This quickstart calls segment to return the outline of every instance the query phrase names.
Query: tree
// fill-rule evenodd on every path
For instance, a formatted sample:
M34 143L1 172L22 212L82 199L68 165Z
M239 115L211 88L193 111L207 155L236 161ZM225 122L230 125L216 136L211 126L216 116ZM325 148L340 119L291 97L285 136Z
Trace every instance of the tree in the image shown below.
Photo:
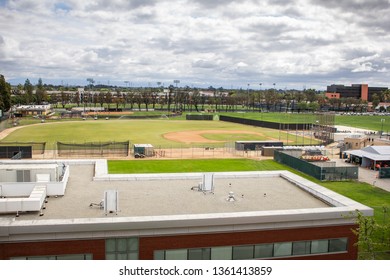
M0 74L0 110L2 110L4 112L9 110L11 106L11 85L5 81L5 80L4 76Z
M33 86L29 80L30 79L26 79L24 86L24 92L25 90L26 99L25 97L26 104L29 104L33 102L33 91L34 87Z
M70 99L69 94L65 93L63 88L61 87L60 97L61 103L63 108L65 108L66 104L69 103Z
M376 94L374 94L372 100L372 106L375 111L375 108L379 105L380 101L380 99L378 95Z
M388 207L383 207L383 224L379 224L373 217L369 217L365 216L359 211L357 211L356 220L357 225L358 223L358 228L352 230L354 234L359 238L356 244L359 248L359 259L369 259L373 260L378 258L378 256L389 251L390 249L390 225L386 221L387 215L389 211Z
M110 109L110 105L112 102L112 94L110 90L110 89L106 92L105 97L105 101L107 104L107 111L111 110Z
M303 111L307 110L308 106L309 105L305 102L302 101L297 104L298 112L299 114L302 110Z
M381 96L382 94L382 98L384 102L388 103L390 99L390 89L388 89L383 91L382 90Z
M43 85L42 80L43 79L39 78L36 91L35 93L36 99L36 101L38 105L42 104L43 101L46 101L46 92Z
M320 107L319 103L317 102L312 102L307 105L307 109L308 109L314 112L314 111L318 111Z
M308 102L313 102L317 100L316 91L313 89L308 89L304 91L304 94L306 98L307 103Z
M86 79L89 84L90 88L92 88L94 83L95 83L95 82L93 78L88 78Z
M151 101L151 90L150 88L146 88L141 91L142 100L145 105L146 109L147 112L149 109L148 107Z
M168 89L168 93L166 98L168 106L168 112L170 112L170 108L172 100L172 94L174 90L174 89L173 85L170 85Z

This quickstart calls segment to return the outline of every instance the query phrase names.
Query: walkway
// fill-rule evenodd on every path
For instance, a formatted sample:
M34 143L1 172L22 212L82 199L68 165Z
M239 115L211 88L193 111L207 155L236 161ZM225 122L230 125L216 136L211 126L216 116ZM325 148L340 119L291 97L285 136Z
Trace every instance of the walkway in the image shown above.
M359 177L358 181L365 182L376 187L378 187L387 191L390 192L390 178L382 179L377 178L378 172L370 169L359 167ZM345 162L345 159L332 158L332 161L335 161L337 166L355 166L353 165Z
M360 167L359 170L359 181L365 182L377 187L381 188L389 192L390 192L390 178L381 179L377 178L378 172L373 170Z

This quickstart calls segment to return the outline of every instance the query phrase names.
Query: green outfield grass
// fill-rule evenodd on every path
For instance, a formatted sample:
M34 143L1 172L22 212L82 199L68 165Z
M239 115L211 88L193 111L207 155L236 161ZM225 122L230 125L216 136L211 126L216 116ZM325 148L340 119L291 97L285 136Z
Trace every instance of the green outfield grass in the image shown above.
M383 125L383 131L386 132L390 130L390 116L362 116L356 115L352 116L344 115L336 115L335 121L337 126L338 125L342 125L354 127L367 129L371 130L378 131L382 130L382 124L381 120L383 119L384 120Z
M218 115L222 115L234 117L250 119L257 120L272 122L285 123L285 124L292 123L315 123L316 119L316 115L312 113L308 114L304 113L297 114L299 113L271 112L244 112L240 113L238 112L234 113L228 112L229 113L219 112Z
M316 113L285 113L271 112L267 113L255 112L231 113L224 113L222 112L218 115L222 115L258 120L273 122L290 123L315 123L316 119ZM335 114L335 125L352 126L350 127L362 128L371 130L378 131L382 129L382 124L381 120L384 119L383 126L383 131L386 132L390 130L390 116L380 116L358 115L343 115Z
M101 120L71 121L52 123L39 123L23 127L13 132L2 140L12 142L27 142L34 141L47 143L47 149L52 149L57 141L82 143L83 142L125 141L129 140L132 143L149 143L157 147L165 148L176 147L187 147L195 145L199 145L199 143L186 143L165 139L163 135L169 132L211 130L220 130L224 133L206 134L207 139L214 138L224 142L216 143L200 143L218 147L223 147L226 142L231 142L240 138L225 132L233 129L234 131L240 130L244 132L240 134L246 137L244 140L282 140L287 140L286 133L275 130L231 123L216 121L195 121L173 120ZM289 144L318 143L310 137L294 136L289 135ZM254 132L260 134L246 134L244 131Z

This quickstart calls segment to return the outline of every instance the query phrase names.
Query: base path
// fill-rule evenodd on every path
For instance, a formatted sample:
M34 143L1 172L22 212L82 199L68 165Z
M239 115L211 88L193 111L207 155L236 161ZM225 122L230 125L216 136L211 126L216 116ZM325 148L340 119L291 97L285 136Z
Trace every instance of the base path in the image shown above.
M4 139L6 137L13 132L23 127L24 126L18 126L16 127L8 128L0 132L0 140Z

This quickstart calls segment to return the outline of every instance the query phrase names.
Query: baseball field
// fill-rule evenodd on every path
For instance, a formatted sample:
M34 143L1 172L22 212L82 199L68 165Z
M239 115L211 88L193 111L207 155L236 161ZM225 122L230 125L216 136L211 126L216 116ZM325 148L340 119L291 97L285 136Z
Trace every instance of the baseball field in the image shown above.
M111 119L109 120L89 120L37 123L33 125L20 126L6 130L0 133L0 140L10 142L46 142L46 149L54 149L56 141L77 143L92 142L119 141L130 141L130 143L147 143L156 146L175 148L191 147L195 145L207 145L213 147L222 147L228 142L252 140L261 141L267 140L282 141L286 144L316 144L318 143L309 132L304 135L300 132L292 131L288 132L218 121L193 121L161 119L155 120L129 120Z

